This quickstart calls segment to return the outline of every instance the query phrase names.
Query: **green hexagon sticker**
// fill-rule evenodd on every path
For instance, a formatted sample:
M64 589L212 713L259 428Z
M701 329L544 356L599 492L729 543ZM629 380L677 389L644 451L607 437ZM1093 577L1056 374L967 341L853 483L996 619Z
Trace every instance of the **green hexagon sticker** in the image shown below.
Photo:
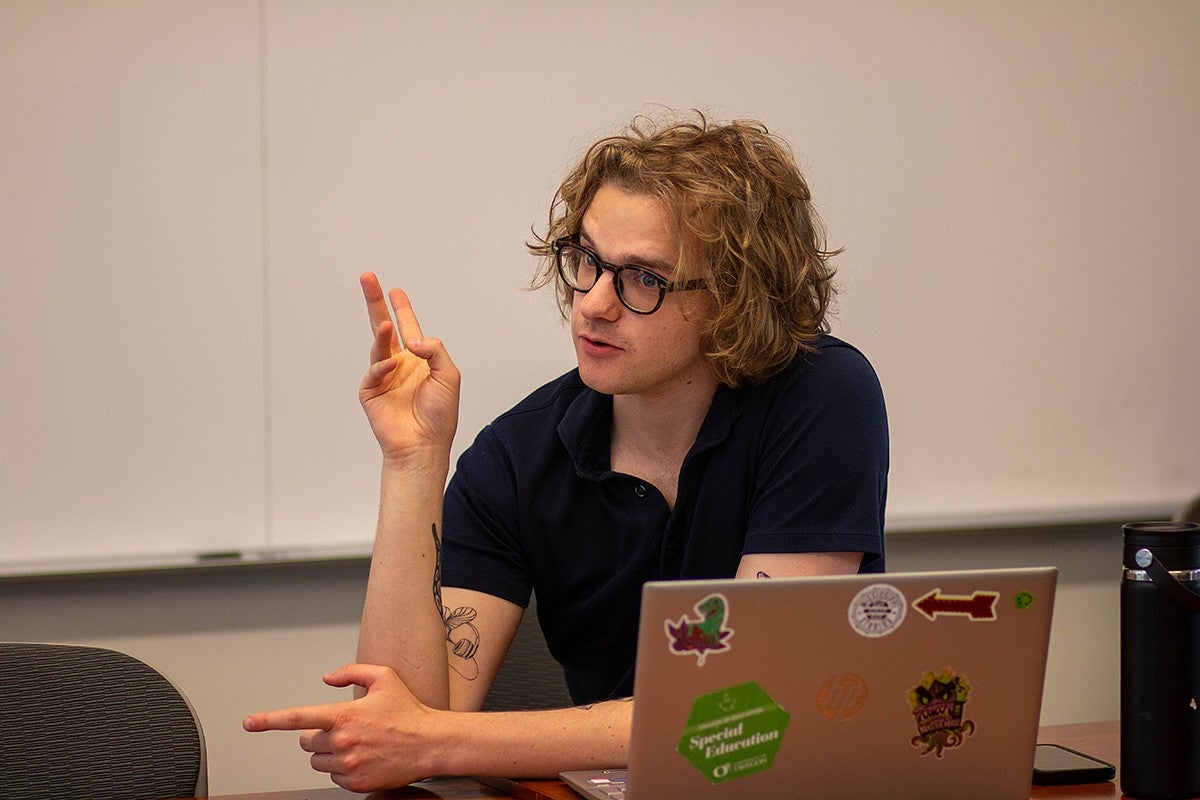
M704 774L711 783L716 784L765 770L772 766L790 717L756 682L749 682L701 696L694 703L678 746L678 752Z

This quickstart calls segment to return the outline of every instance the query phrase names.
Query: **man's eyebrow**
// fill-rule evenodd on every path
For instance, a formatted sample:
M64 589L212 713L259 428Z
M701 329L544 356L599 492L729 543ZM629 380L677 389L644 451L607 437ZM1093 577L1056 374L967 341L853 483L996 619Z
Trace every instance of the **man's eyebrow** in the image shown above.
M675 263L652 258L643 258L635 256L622 266L634 266L651 270L663 276L669 276L675 271L676 267ZM578 235L578 240L580 244L594 250L596 246L585 230L581 229Z

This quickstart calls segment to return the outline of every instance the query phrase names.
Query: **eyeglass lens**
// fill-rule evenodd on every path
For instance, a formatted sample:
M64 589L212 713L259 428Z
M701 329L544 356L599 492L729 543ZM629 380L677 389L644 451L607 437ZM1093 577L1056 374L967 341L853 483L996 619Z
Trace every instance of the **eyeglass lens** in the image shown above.
M614 268L618 298L632 310L645 313L656 310L661 301L664 290L663 280L653 273L636 267L625 266ZM576 246L567 244L559 251L560 265L566 279L574 289L585 292L594 286L605 266L595 255Z

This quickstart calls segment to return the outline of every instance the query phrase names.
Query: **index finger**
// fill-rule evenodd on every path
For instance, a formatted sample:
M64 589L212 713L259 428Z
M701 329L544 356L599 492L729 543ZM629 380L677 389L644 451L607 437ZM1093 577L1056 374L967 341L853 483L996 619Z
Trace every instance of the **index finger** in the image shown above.
M377 276L372 272L365 272L360 277L360 283L366 304L371 326L372 334L377 334L381 324L392 319L385 296ZM394 330L392 337L392 351L399 350L399 340Z
M255 732L274 730L308 730L312 729L329 730L334 726L340 705L326 705L299 707L251 714L243 720L243 727L246 731Z

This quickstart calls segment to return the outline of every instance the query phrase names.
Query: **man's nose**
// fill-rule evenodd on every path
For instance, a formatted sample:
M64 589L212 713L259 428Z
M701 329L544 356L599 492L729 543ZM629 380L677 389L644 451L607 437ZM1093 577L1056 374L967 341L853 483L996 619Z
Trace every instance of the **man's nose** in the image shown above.
M590 318L615 319L621 312L622 306L616 290L615 275L609 270L602 270L601 274L591 289L585 293L576 295L575 302L580 305L580 310L585 316Z

